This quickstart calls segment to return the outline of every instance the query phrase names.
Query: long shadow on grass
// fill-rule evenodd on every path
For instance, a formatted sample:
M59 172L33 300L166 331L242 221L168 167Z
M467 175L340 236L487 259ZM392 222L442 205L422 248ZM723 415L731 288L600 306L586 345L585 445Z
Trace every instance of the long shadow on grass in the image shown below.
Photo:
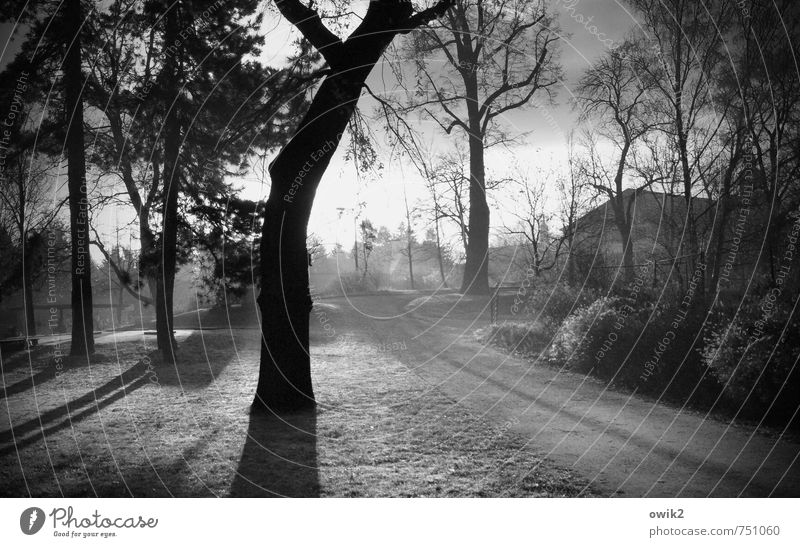
M57 360L53 357L43 364L39 363L35 365L40 370L28 377L7 386L0 386L0 399L8 398L33 388L42 389L45 383L56 378L63 372L75 372L84 369L88 370L92 367L107 365L116 361L116 356L112 354L104 354L99 352L92 355L87 362L85 356L73 357L64 356L59 367Z
M158 378L159 384L170 386L179 386L185 389L200 389L206 387L214 382L235 357L232 335L225 331L217 331L213 334L205 333L199 331L191 334L186 340L179 344L177 355L177 363L173 365L163 365L158 368Z
M143 386L151 382L152 371L149 358L144 358L116 377L86 394L53 409L43 412L36 417L14 426L10 430L0 431L0 443L10 443L0 448L0 457L16 451L41 440L48 435L69 427L121 399Z
M0 400L28 390L34 386L38 386L56 377L57 373L55 366L50 366L50 367L36 373L29 377L1 389L0 390Z
M52 358L46 362L41 370L26 378L4 387L0 387L0 399L11 397L17 394L22 393L34 387L41 388L47 382L58 377L60 373L56 360ZM91 360L87 361L84 356L76 357L70 357L64 356L61 362L64 368L73 371L80 369L86 369L107 363L108 356L98 353L91 355ZM37 363L37 367L43 366Z
M251 414L247 438L230 493L234 497L319 497L319 479L317 463L316 410L313 410L279 417L260 414Z
M44 356L54 353L54 346L40 345L28 350L24 350L7 355L4 353L0 358L0 363L3 373L9 373L19 368L25 367L29 367L31 362L36 362Z

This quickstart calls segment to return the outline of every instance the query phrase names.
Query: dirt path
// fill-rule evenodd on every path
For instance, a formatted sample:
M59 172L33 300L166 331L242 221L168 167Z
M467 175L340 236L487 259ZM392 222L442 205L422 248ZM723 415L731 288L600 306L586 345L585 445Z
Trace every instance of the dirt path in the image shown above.
M412 297L386 295L336 300L343 310L371 336L379 350L392 353L435 389L447 394L475 416L500 423L527 440L527 448L579 472L605 495L719 497L752 496L800 496L800 444L776 432L723 423L697 412L679 409L611 390L594 380L515 358L478 342L472 333L486 324L485 314L481 321L459 318L425 316L420 310L410 312L404 309Z

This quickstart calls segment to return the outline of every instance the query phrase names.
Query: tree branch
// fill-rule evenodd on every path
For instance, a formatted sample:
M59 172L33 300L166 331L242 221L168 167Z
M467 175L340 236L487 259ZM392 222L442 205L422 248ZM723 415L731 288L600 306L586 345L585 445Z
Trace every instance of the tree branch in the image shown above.
M342 40L325 26L316 10L306 6L298 0L275 0L276 7L285 18L300 31L303 36L323 57L330 66L336 66L342 56Z
M96 246L104 256L115 273L122 287L130 294L142 302L146 305L151 305L153 300L132 289L129 283L125 281L126 276L125 274L114 261L100 240L96 231L93 227L92 229L95 234L95 239L91 240L90 243Z

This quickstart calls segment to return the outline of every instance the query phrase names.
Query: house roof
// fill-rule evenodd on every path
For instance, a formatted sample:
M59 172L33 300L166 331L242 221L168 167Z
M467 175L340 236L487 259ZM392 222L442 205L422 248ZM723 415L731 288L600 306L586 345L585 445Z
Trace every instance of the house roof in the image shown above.
M622 195L625 207L630 206L634 214L634 226L647 223L652 224L659 224L667 220L673 225L681 225L685 222L687 209L684 195L673 194L648 190L625 189ZM615 217L614 207L609 199L594 208L579 218L577 227L578 231L584 231L590 228L605 225L613 226ZM696 197L692 199L695 218L700 222L703 218L709 217L708 212L712 210L715 202L707 198Z

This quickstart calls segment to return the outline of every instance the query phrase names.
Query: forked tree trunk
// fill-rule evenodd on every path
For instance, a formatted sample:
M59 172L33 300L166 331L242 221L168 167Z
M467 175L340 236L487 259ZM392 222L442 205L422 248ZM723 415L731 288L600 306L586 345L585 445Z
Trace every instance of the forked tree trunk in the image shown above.
M262 317L262 337L260 371L253 409L267 408L272 411L294 410L315 405L311 378L309 348L309 315L312 307L309 286L306 240L308 223L316 190L353 112L366 78L382 52L382 48L375 52L364 51L361 59L354 59L354 67L330 75L323 81L296 133L270 166L271 188L265 211L265 220L262 231L261 256L262 279L259 300Z
M71 298L72 326L70 354L74 356L86 355L94 352L93 325L93 311L91 281L91 259L89 253L89 228L87 187L85 181L85 166L83 126L83 119L80 28L82 23L80 0L68 0L65 6L66 27L65 31L67 51L64 66L65 106L68 123L66 139L68 166L68 179L71 245Z
M316 190L351 118L367 77L396 33L391 31L371 33L348 40L350 56L322 82L295 134L269 167L272 185L266 207L261 242L261 263L262 275L259 302L262 315L262 339L260 371L253 408L274 411L294 410L315 405L311 379L309 345L309 316L312 306L309 287L306 241L307 229Z
M352 116L366 79L394 37L430 20L449 6L449 2L444 2L414 20L410 19L413 9L410 2L396 1L371 2L362 22L343 44L325 29L314 11L300 3L284 0L276 5L327 57L332 69L318 89L307 112L294 134L269 167L271 190L266 204L261 243L261 288L259 302L262 318L262 337L259 375L253 411L291 411L314 406L315 402L311 378L309 347L309 317L312 306L309 283L306 239L308 222L317 188Z

